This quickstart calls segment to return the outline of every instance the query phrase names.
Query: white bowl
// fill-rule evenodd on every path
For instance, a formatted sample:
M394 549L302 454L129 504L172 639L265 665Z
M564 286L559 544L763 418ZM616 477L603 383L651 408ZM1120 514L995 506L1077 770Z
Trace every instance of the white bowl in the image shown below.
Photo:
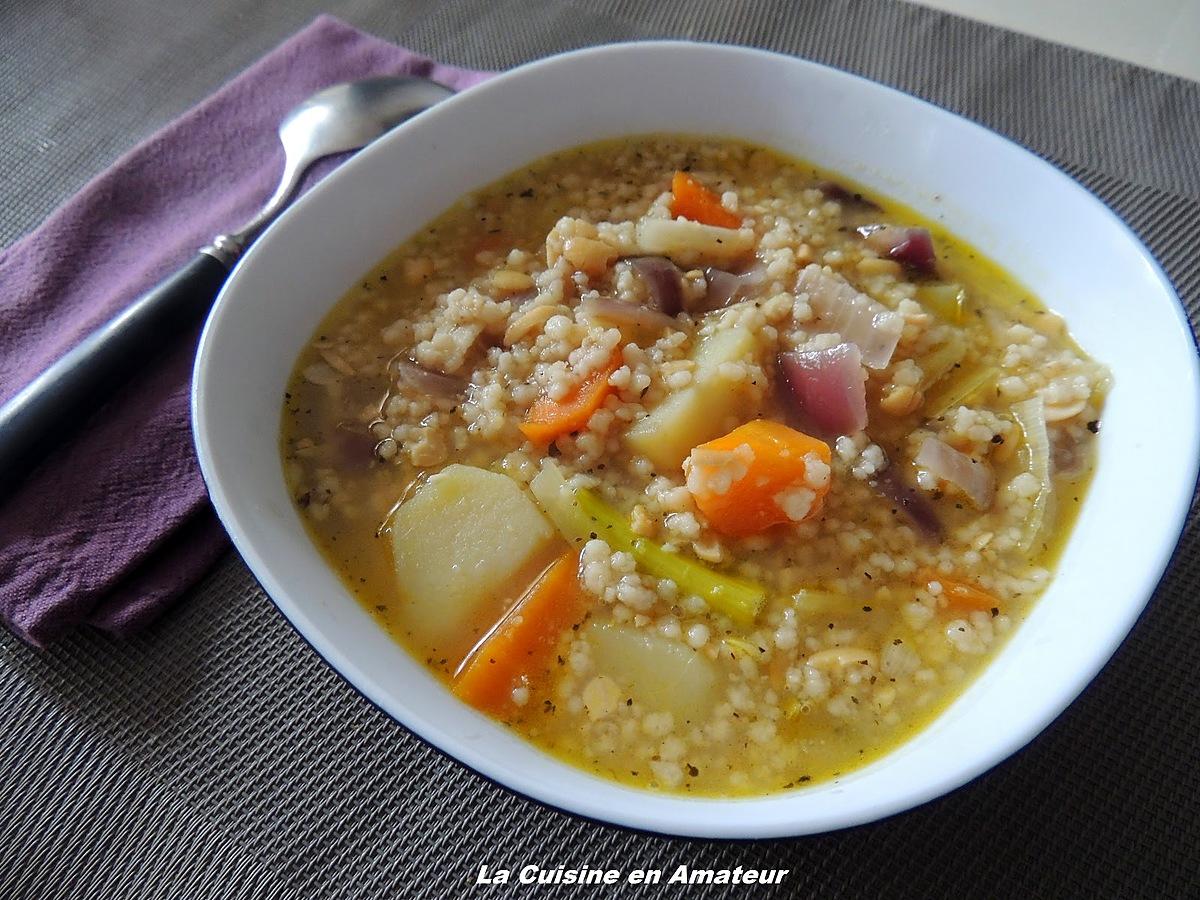
M1181 306L1159 267L1126 226L1081 186L1011 142L948 112L864 79L795 58L732 47L669 42L606 46L562 55L522 67L464 93L409 122L356 156L304 197L256 242L221 294L203 335L195 371L193 405L199 458L217 511L252 572L300 634L359 691L409 729L477 771L539 801L599 820L671 834L742 838L814 833L878 819L941 795L985 771L1032 739L1085 687L1123 639L1154 589L1177 540L1196 480L1199 405L1196 350ZM1065 318L1084 349L1111 367L1115 382L1104 413L1097 475L1053 585L986 672L931 726L885 758L830 783L757 799L691 799L626 788L560 763L458 701L359 607L312 546L285 487L278 445L281 403L291 366L323 316L351 284L403 240L465 193L551 151L606 137L657 131L734 136L756 141L833 169L920 210L996 259Z

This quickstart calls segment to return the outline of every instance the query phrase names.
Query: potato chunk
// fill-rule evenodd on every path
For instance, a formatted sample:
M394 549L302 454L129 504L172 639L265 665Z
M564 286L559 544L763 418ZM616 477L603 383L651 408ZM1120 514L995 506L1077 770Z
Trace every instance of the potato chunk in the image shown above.
M644 254L664 256L684 267L710 264L724 267L746 258L753 252L756 240L753 232L747 229L733 229L713 226L687 220L643 218L637 225L637 242Z
M672 394L644 418L633 425L627 433L627 441L633 451L646 457L662 472L676 472L693 448L725 433L752 416L754 411L746 408L747 393L744 382L733 382L720 373L722 363L750 360L754 354L755 342L751 332L740 326L715 333L701 340L692 354L696 365L691 384Z
M555 540L553 528L518 484L505 475L470 466L453 464L431 477L397 511L392 524L393 555L398 587L403 599L400 616L414 638L427 648L454 645L468 630L473 621L508 590L510 580Z
M622 687L623 693L653 711L666 711L673 714L676 724L704 719L717 698L717 673L711 661L684 644L651 631L625 626L593 624L587 627L587 638L593 650L593 659L598 673L609 677Z

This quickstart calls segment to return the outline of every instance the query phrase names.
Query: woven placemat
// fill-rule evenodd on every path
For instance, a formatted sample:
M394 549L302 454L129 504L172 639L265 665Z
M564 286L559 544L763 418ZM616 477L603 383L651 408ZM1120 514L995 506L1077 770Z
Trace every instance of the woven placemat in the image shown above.
M1200 641L1200 540L1194 511L1175 561L1131 637L1084 695L1028 749L952 795L887 821L813 839L746 843L673 840L597 825L540 806L496 787L424 745L352 692L292 631L234 556L149 634L124 644L86 633L41 654L0 633L0 897L445 898L512 890L474 887L477 866L732 867L790 868L783 888L687 888L689 895L853 897L1196 897L1200 891L1199 675L1194 660ZM444 61L480 68L504 68L552 52L604 41L673 36L744 43L795 53L892 84L980 121L1059 164L1115 207L1160 258L1197 324L1200 299L1200 86L903 3L850 0L820 2L449 0L257 3L252 0L130 0L108 4L49 0L0 5L0 240L12 241L139 137L173 117L322 10ZM626 887L622 896L651 895L651 889Z

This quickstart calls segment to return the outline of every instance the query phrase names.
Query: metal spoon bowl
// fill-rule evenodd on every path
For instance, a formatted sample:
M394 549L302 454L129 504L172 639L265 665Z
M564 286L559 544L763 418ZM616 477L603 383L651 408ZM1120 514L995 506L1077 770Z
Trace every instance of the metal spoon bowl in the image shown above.
M175 338L196 325L207 313L239 256L285 207L294 194L305 171L320 158L360 148L407 119L453 94L452 90L424 78L397 75L339 84L314 94L287 114L279 126L279 137L285 152L285 164L280 183L259 214L235 232L219 235L190 262L86 338L0 408L0 499L13 491L48 452L63 422L87 416Z
M257 216L236 232L219 236L204 251L232 264L240 253L285 207L297 188L304 173L316 161L324 157L361 148L405 120L451 95L452 90L427 79L409 76L381 77L334 85L315 94L290 111L281 122L278 133L285 152L285 165L279 185Z

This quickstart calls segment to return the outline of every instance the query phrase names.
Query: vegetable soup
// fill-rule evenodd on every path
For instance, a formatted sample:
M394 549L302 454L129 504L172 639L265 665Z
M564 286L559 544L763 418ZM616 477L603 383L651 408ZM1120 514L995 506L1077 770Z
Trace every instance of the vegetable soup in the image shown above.
M378 622L448 685L446 702L467 702L550 753L600 775L649 789L710 795L763 794L839 777L904 742L963 692L1041 595L1090 479L1108 374L1071 341L1063 322L989 260L916 214L809 165L739 141L652 134L560 151L465 198L399 247L335 306L295 365L281 419L287 482L316 545Z

